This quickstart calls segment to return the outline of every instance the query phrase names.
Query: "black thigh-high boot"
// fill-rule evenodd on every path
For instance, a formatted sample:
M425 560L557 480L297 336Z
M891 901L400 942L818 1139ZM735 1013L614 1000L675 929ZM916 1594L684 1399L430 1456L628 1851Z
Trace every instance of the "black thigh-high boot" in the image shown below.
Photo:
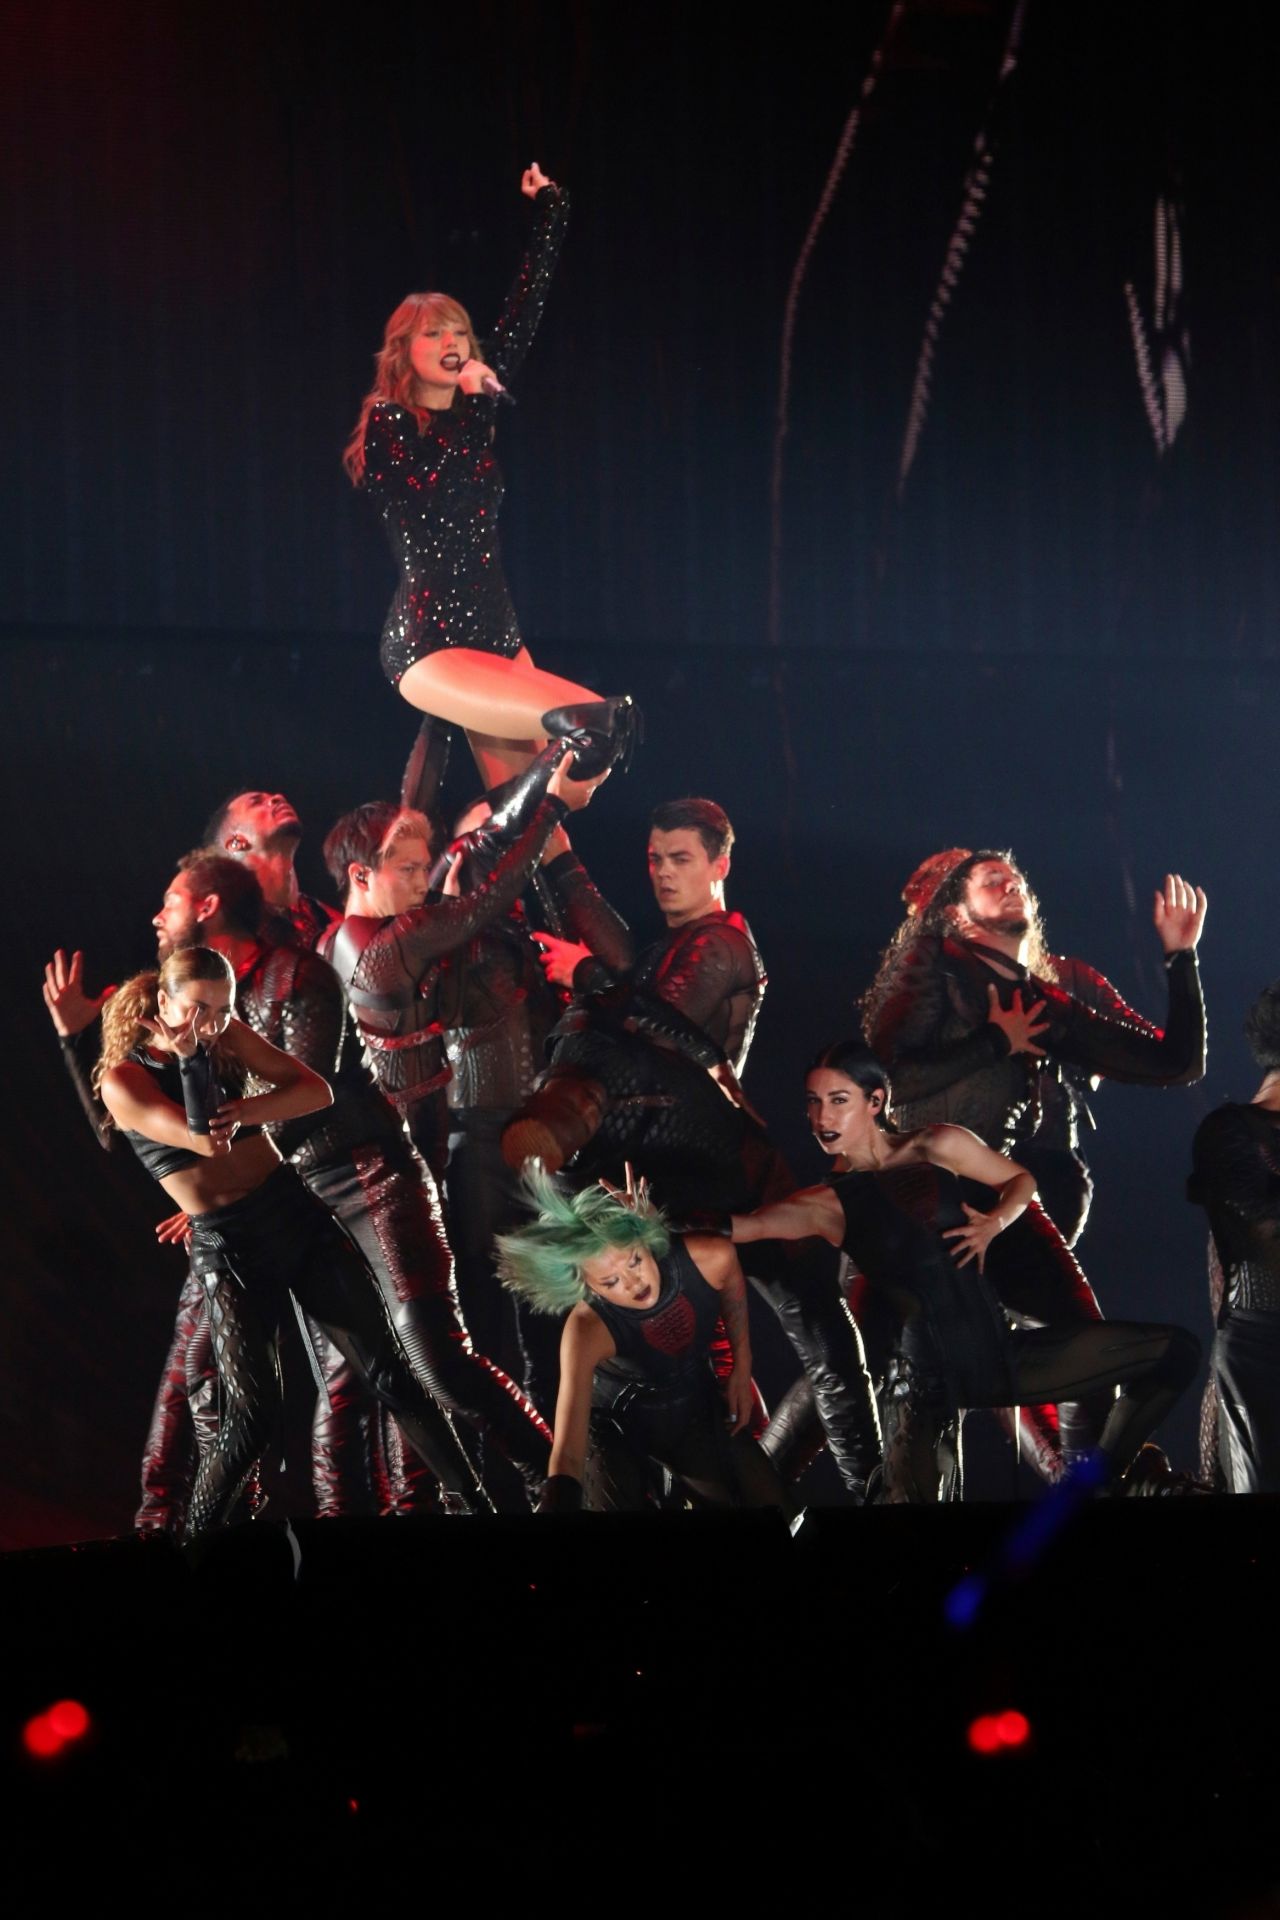
M792 1246L758 1242L742 1250L748 1277L773 1307L804 1369L833 1461L846 1488L858 1499L865 1497L866 1483L881 1460L881 1440L878 1416L858 1330L831 1275L820 1270L826 1248L801 1242Z
M183 1531L191 1489L197 1468L197 1445L188 1398L187 1351L205 1316L205 1294L198 1277L189 1271L179 1297L173 1334L160 1379L141 1462L142 1501L133 1520L136 1531L148 1533Z

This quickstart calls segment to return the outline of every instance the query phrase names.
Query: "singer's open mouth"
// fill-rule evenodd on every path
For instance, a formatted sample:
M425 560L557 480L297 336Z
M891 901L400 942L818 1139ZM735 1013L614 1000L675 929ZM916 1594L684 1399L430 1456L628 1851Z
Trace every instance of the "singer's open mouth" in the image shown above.
M441 357L440 364L443 369L451 371L459 371L463 363L461 356L454 351Z

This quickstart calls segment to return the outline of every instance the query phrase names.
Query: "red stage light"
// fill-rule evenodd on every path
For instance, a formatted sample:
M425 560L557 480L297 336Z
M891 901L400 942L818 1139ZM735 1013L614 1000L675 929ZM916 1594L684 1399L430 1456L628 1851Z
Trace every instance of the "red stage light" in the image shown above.
M980 1715L970 1723L967 1734L968 1745L973 1752L989 1756L1001 1750L1021 1747L1029 1740L1031 1729L1027 1717L1019 1711L1010 1709L996 1715Z
M968 1730L968 1743L972 1751L986 1756L998 1751L1002 1743L995 1716L983 1715L972 1721Z
M60 1701L50 1708L45 1716L50 1726L62 1741L67 1742L82 1738L89 1730L91 1716L80 1702L68 1699Z
M35 1757L50 1758L59 1753L65 1743L63 1737L52 1725L48 1713L32 1717L23 1729L23 1741L27 1751Z

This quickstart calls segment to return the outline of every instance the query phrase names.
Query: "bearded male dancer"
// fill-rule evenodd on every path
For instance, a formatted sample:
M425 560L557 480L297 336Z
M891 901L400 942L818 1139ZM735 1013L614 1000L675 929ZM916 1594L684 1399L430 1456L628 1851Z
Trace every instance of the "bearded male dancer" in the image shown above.
M1074 1135L1049 1140L1057 1155L1049 1167L1035 1167L1034 1143L1045 1113L1063 1116L1084 1080L1095 1076L1144 1085L1189 1085L1205 1070L1205 1019L1196 955L1206 912L1205 893L1172 873L1155 895L1153 917L1168 978L1168 1018L1163 1031L1134 1014L1107 983L1080 962L1056 962L1045 947L1036 899L1012 857L999 851L952 849L925 862L907 885L908 914L889 946L863 1004L866 1039L894 1079L897 1119L905 1132L940 1121L966 1126L995 1151L1015 1154L1046 1180L1056 1214L1077 1237L1087 1208L1086 1173L1066 1164L1075 1147ZM1027 1325L1059 1328L1102 1317L1096 1298L1074 1262L1061 1258L1046 1235L1040 1261L1013 1266L1006 1244L994 1243L987 1274L1005 1308ZM1063 1461L1068 1466L1094 1445L1108 1409L1099 1403L1064 1403L1059 1409Z
M795 1190L796 1180L745 1099L740 1084L766 984L764 966L745 919L724 906L734 833L725 811L710 800L686 797L655 809L648 844L649 873L667 933L642 952L633 971L615 980L583 947L540 933L550 978L583 996L562 1024L549 1070L539 1090L505 1132L504 1151L512 1166L536 1157L552 1172L569 1163L575 1185L603 1177L620 1184L629 1161L671 1218L695 1222L703 1211L745 1211ZM769 1245L754 1250L748 1276L773 1307L806 1373L836 1467L847 1490L860 1501L880 1455L879 1427L857 1332L832 1279L811 1262L812 1250Z

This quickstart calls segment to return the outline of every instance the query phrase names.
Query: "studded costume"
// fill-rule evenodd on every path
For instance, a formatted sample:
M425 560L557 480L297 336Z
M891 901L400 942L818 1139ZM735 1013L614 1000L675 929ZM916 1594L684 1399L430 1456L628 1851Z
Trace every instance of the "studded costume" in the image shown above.
M503 571L496 527L505 484L493 450L495 399L457 392L450 407L420 413L390 401L372 408L365 431L363 488L378 509L402 577L383 629L380 661L395 686L412 662L442 647L462 646L515 657L523 643ZM568 197L560 188L548 185L537 194L531 242L485 355L504 386L518 372L540 319L567 219Z

